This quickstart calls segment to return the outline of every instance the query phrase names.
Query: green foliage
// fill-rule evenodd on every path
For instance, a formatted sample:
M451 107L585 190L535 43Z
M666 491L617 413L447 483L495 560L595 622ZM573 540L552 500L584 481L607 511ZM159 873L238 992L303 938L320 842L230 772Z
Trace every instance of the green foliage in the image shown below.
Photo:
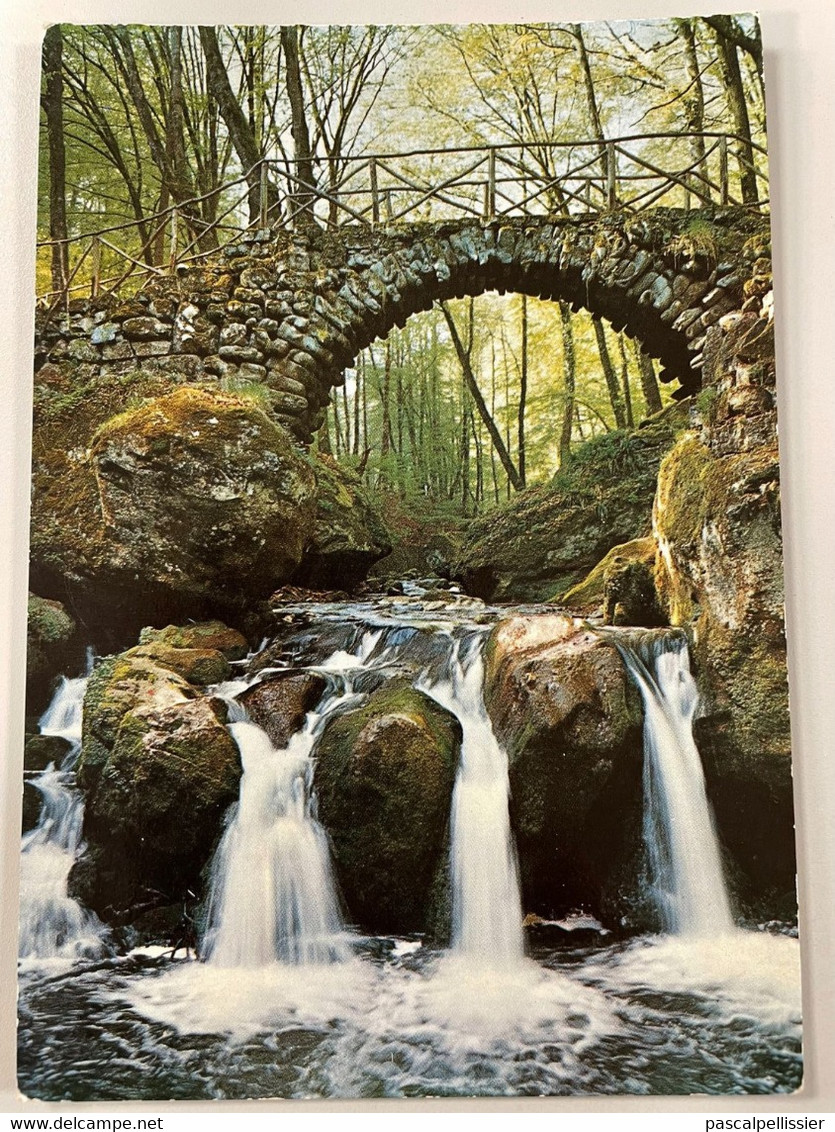
M264 383L235 376L227 376L220 379L219 384L220 389L237 397L250 402L265 411L269 411L270 405L270 389Z

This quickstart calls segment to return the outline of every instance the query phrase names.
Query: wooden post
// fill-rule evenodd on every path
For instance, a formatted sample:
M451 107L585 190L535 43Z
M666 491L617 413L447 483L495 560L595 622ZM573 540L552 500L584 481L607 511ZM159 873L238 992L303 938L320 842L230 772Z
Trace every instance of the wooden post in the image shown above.
M101 274L101 242L98 236L92 237L92 266L91 289L91 297L95 298L99 293Z
M268 227L268 166L266 160L262 159L260 166L259 209L259 226L262 230Z
M488 198L487 219L491 220L495 217L496 211L496 152L494 148L490 148L488 152Z
M617 205L617 175L616 152L614 142L608 142L606 146L607 158L607 205L610 210L614 210Z
M371 192L372 200L372 223L376 226L380 220L380 206L378 186L377 169L376 159L372 157L369 163Z
M722 136L719 140L720 180L720 198L722 206L729 204L729 188L728 157L727 136Z
M489 183L485 180L483 187L483 219L486 221L490 219L489 206L490 208L489 195Z
M169 249L169 267L172 272L175 270L178 252L178 211L176 207L171 210Z
M391 188L386 188L384 195L384 201L386 218L386 222L390 223L392 219L393 206L392 205L392 192Z

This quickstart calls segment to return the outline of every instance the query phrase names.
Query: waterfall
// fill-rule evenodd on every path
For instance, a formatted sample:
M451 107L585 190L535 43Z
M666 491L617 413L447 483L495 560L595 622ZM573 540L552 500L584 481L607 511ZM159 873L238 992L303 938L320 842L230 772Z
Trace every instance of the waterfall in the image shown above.
M73 769L81 748L82 707L88 676L71 679L63 678L39 724L40 734L66 739L70 745L59 769L52 763L41 773L30 780L43 798L38 825L22 838L19 946L21 959L73 958L100 953L104 929L95 915L84 909L68 895L68 877L80 847L84 813L83 799L75 784Z
M653 636L634 650L617 641L628 671L641 692L644 704L644 834L652 877L652 894L667 930L675 934L694 936L723 935L735 930L722 866L719 846L708 803L701 760L693 735L692 724L698 701L696 685L690 671L686 639L679 633Z
M424 680L417 686L458 718L463 734L460 761L453 792L451 820L452 949L463 956L498 965L512 964L523 957L522 911L515 845L510 831L508 761L495 736L483 700L483 635L465 642L469 647L462 657L462 640L455 640L444 674L433 681Z
M329 678L330 687L316 711L308 713L304 726L291 739L284 750L276 749L265 732L247 718L244 710L236 703L229 729L240 751L243 769L239 801L212 865L207 934L203 946L204 957L213 965L230 968L261 967L274 963L319 964L345 959L348 955L326 833L316 818L316 799L312 787L314 746L327 718L356 699L351 679L373 651L381 633L366 632L355 653L338 651L316 668Z

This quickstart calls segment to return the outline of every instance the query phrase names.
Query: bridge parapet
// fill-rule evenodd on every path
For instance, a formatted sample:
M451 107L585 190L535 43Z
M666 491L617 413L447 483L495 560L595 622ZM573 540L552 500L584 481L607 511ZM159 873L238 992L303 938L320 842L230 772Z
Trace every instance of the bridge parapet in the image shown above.
M86 376L124 373L137 368L162 370L183 381L257 382L265 387L273 412L299 440L307 443L321 424L332 387L344 383L344 371L363 348L435 301L498 290L568 301L576 309L583 307L642 341L646 351L662 360L662 380L679 380L684 394L699 389L706 331L728 313L759 297L770 281L768 218L748 210L713 208L696 211L657 209L637 215L621 213L575 217L513 217L490 222L469 219L402 225L392 230L355 225L299 231L253 231L226 247L216 259L184 268L173 277L157 278L128 299L102 295L70 302L65 313L39 316L36 333L36 369L46 378L45 366L83 366Z

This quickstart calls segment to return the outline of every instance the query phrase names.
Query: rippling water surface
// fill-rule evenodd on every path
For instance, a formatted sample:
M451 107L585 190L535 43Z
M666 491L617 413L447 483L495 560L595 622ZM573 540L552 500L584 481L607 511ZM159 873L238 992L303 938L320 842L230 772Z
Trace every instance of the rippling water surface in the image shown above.
M323 967L271 967L233 972L195 961L142 954L98 964L52 962L26 966L21 973L19 1083L24 1094L46 1100L137 1100L284 1097L398 1097L496 1095L756 1093L791 1092L801 1083L799 957L796 939L754 932L736 932L717 941L646 937L615 946L544 952L515 966L493 968L419 946L419 942L375 938L358 943L352 960Z

